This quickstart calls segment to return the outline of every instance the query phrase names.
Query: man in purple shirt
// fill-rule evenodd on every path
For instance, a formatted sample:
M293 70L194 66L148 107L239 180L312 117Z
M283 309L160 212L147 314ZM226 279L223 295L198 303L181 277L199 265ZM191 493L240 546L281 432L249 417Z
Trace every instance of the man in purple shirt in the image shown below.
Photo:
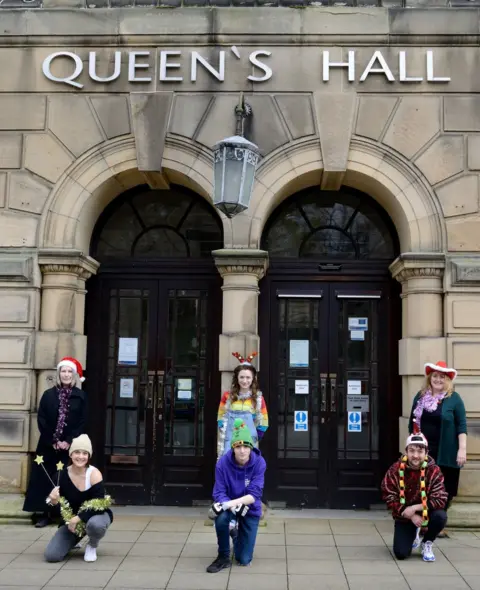
M254 448L252 437L248 428L241 418L236 418L231 441L231 451L223 455L217 462L213 495L214 502L209 512L214 516L218 545L218 556L206 570L210 573L216 573L231 566L230 551L230 524L232 520L237 520L238 526L238 533L234 539L234 552L237 563L242 566L248 566L252 560L259 522L262 511L261 501L264 484L264 476L266 469L266 464L258 449Z

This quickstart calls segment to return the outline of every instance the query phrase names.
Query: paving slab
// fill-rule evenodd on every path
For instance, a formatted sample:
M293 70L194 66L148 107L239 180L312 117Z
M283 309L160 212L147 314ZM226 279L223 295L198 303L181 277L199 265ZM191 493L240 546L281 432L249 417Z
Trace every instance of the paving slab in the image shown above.
M348 585L346 577L343 575L322 575L320 579L318 575L297 575L293 574L288 576L288 586L289 590L317 590L321 587L322 590L348 590Z
M217 574L206 574L206 568L217 555L216 535L210 521L201 519L197 512L194 517L142 514L138 517L124 514L117 518L98 549L98 560L92 564L83 561L84 548L74 551L64 562L52 564L44 562L43 553L56 528L37 530L30 526L0 526L0 589L45 590L192 590L310 590L369 590L377 588L392 590L480 590L480 531L450 531L450 538L439 540L435 545L436 563L424 563L418 550L408 560L397 561L392 554L393 521L384 519L332 516L332 511L322 511L330 518L296 518L292 511L292 518L269 518L266 525L260 528L253 562L250 567L243 568L235 564Z
M409 586L403 576L399 575L390 575L386 576L380 575L346 575L350 590L371 590L374 588L388 588L388 590L409 590Z

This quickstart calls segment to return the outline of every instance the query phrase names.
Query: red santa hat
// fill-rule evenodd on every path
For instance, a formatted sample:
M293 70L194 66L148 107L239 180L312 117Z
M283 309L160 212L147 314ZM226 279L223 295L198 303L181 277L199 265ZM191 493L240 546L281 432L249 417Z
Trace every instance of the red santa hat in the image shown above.
M77 359L70 357L65 357L57 364L57 372L63 367L68 367L72 369L74 373L78 375L80 382L84 383L85 379L83 376L83 369L81 363Z
M426 377L433 372L438 372L446 374L452 381L457 377L457 371L453 368L448 368L445 361L439 361L435 364L431 363L426 363L424 366L425 375Z

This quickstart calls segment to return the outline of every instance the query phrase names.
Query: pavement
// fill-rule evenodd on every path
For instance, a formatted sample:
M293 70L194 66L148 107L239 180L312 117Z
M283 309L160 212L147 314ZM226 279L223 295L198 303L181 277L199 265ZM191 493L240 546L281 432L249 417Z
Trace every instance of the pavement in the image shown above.
M234 566L216 574L207 574L204 569L216 556L216 537L212 526L205 526L204 509L187 509L144 511L116 508L114 521L98 550L98 560L94 563L83 562L83 549L75 550L65 562L50 565L43 560L43 551L56 528L39 529L23 524L0 526L0 590L11 589L38 590L42 589L91 590L99 589L235 590L372 590L387 588L391 590L450 590L465 589L480 590L480 531L450 531L451 538L437 540L435 563L424 563L418 551L409 559L401 562L394 559L391 553L393 522L386 513L354 513L326 511L272 511L259 531L253 564L247 568Z

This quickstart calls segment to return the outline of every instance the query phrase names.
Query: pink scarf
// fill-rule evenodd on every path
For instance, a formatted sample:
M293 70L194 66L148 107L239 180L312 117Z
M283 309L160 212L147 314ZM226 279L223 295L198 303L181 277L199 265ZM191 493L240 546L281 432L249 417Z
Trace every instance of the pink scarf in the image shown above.
M434 396L431 391L432 390L427 390L424 394L420 396L413 413L415 417L415 422L419 430L421 431L421 418L425 409L428 412L433 412L437 410L439 403L446 397L446 392L444 392L438 396Z

